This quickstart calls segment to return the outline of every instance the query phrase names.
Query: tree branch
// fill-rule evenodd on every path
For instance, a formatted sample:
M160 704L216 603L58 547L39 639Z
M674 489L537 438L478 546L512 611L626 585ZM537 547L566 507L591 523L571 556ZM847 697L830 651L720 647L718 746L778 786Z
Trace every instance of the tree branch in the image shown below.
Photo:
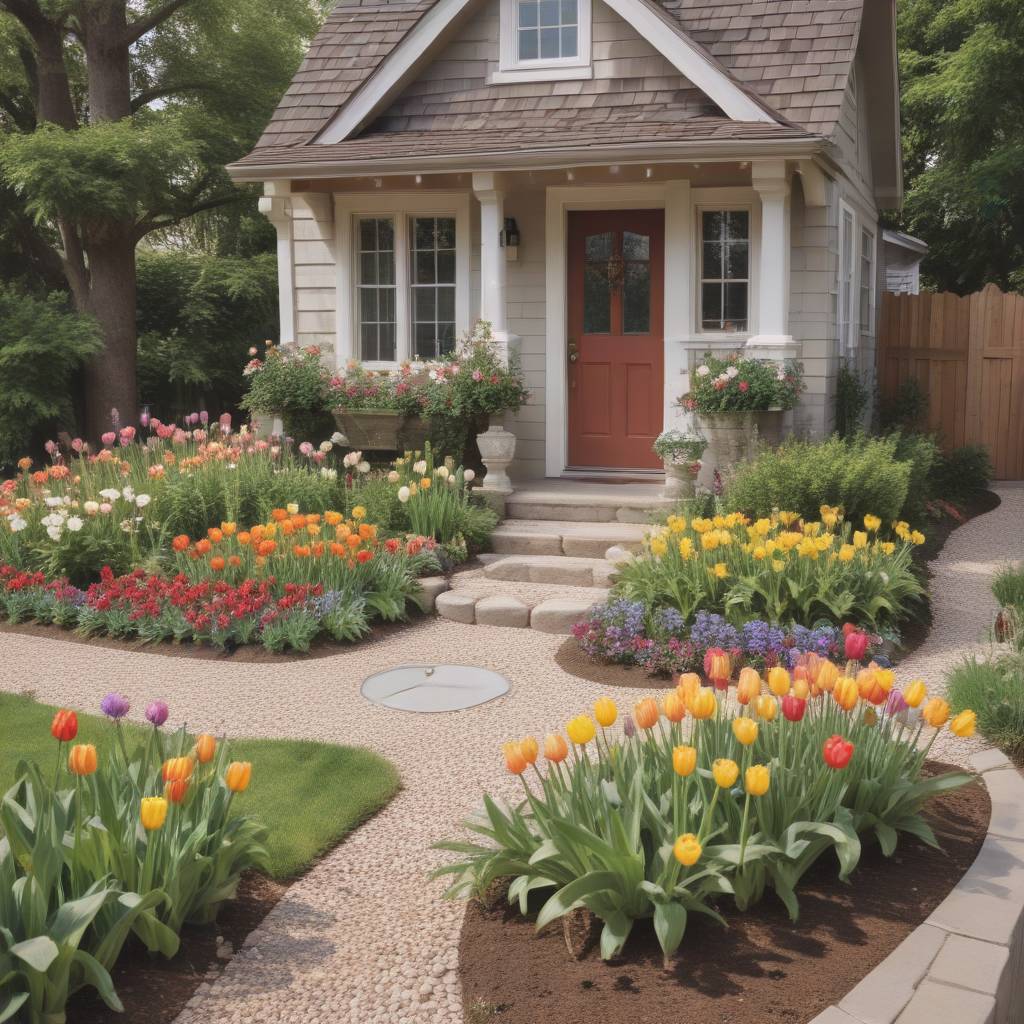
M36 126L35 117L31 110L19 104L13 95L0 90L0 110L6 111L16 127L26 133L32 132Z
M145 16L137 19L128 25L125 41L129 45L137 41L143 36L169 18L181 8L193 0L168 0L164 4Z
M131 100L131 107L133 114L149 103L161 98L179 93L200 91L211 87L206 83L196 81L156 87L142 91Z
M198 213L222 207L243 200L245 196L236 190L235 192L214 197L191 205L187 211L173 215L147 217L136 226L135 235L137 241L149 233L156 230L166 230L188 219Z

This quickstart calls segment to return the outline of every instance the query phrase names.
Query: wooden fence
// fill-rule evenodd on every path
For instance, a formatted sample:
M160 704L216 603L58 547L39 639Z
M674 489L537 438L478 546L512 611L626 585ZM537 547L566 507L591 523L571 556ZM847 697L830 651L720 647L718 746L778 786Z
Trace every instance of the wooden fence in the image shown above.
M962 297L949 293L925 293L918 295L883 294L878 347L878 380L883 397L894 397L903 381L915 379L929 398L928 425L951 447L980 442L988 447L997 479L1024 479L1024 296L1004 293L991 283L978 293Z

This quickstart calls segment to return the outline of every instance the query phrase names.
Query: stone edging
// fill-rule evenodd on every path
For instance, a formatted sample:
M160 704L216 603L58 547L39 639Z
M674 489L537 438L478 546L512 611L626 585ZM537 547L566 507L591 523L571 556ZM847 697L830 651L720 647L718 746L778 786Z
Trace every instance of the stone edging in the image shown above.
M974 863L945 900L880 964L838 1003L819 1014L810 1024L1014 1024L1024 1020L1024 779L1002 752L992 748L971 758L971 765L985 781L993 809L987 837Z

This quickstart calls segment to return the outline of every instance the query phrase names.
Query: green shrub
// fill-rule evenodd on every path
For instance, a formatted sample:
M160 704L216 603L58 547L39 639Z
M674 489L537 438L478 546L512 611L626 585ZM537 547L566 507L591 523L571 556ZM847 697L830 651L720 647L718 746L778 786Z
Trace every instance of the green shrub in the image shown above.
M330 423L328 389L331 374L321 360L321 350L314 345L303 348L289 345L281 347L267 346L265 360L251 359L244 371L250 380L249 390L240 403L242 408L256 414L281 414L286 433L298 440L309 440L330 432Z
M727 508L758 518L770 515L773 509L794 511L809 519L817 519L822 504L842 506L849 521L860 521L865 514L878 515L885 523L901 518L910 483L912 466L898 458L896 437L870 438L860 436L849 441L834 437L818 442L790 440L777 449L764 452L736 469L724 496Z
M43 439L46 431L58 426L73 431L72 381L80 367L103 347L99 331L92 318L69 312L65 298L56 294L43 298L28 295L0 282L0 465L10 463Z
M861 377L844 362L841 366L837 375L835 407L836 423L836 431L841 437L846 438L853 436L860 430L862 418L869 398L869 391Z
M1024 609L1024 563L1006 567L997 572L992 584L992 592L1002 607Z
M910 378L903 381L894 396L881 399L879 405L879 421L883 430L921 431L925 426L929 404L928 396L916 379Z
M979 728L986 737L1012 757L1024 757L1024 663L1018 655L991 661L968 660L956 668L948 678L948 693L950 704L956 712L969 708L977 714Z
M964 501L972 499L987 489L993 477L993 469L987 448L982 444L962 446L947 453L940 452L931 470L928 484L932 497L955 501Z
M933 498L941 495L933 494L930 483L930 475L941 454L937 440L930 434L894 432L890 437L894 441L896 458L910 467L907 495L899 518L914 522L921 522L925 517L927 503Z

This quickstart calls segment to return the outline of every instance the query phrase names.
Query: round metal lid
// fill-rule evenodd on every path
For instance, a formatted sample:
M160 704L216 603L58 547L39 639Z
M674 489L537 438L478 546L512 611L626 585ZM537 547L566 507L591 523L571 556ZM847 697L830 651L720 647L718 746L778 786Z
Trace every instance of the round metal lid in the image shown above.
M494 672L476 667L463 665L408 665L374 674L365 680L361 688L362 695L369 700L384 707L400 710L426 713L458 711L482 704L508 692L510 685L506 678Z

